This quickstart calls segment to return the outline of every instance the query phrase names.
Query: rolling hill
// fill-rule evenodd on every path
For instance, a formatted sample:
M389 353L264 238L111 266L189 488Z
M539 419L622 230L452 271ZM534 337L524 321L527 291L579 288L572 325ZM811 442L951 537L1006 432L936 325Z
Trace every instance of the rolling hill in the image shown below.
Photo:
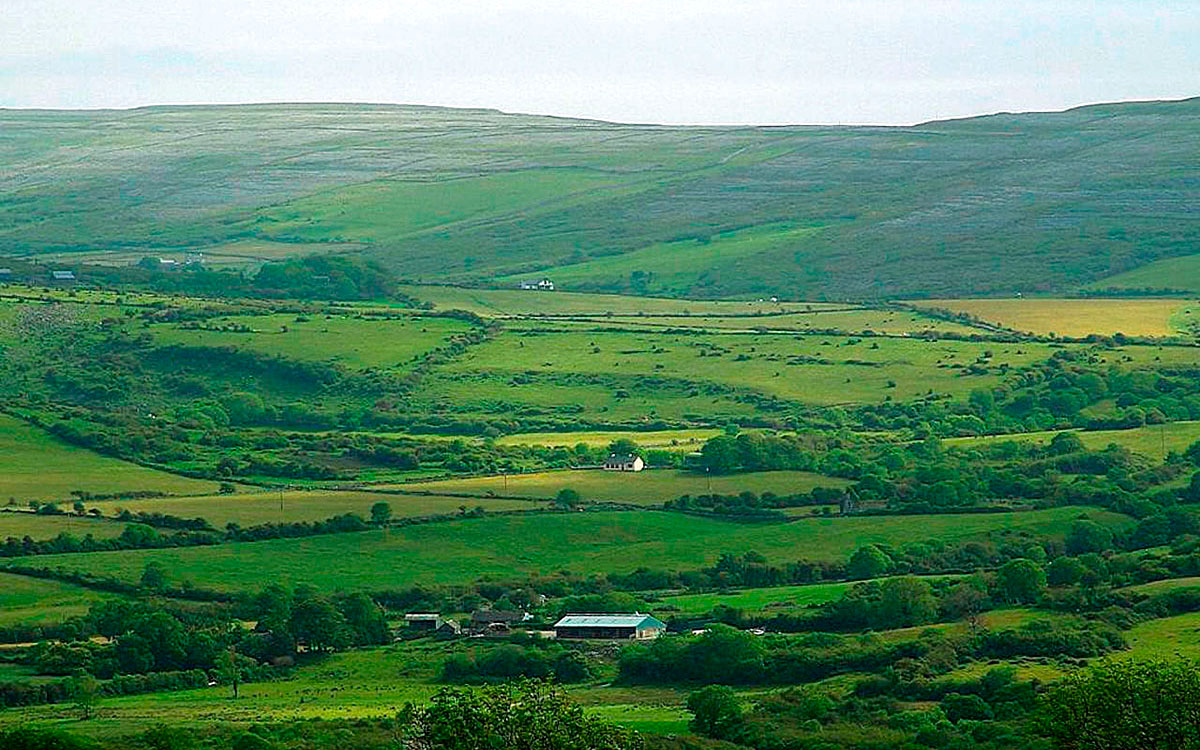
M430 107L357 105L267 105L212 107L155 107L124 111L0 111L0 253L51 256L56 264L111 255L126 263L142 254L203 249L209 258L257 261L313 252L365 252L410 281L508 285L528 275L553 274L566 289L702 297L769 294L808 299L997 295L1104 288L1106 276L1171 289L1170 277L1129 271L1200 253L1200 228L1191 212L1200 195L1200 98L1182 101L1091 106L1059 113L1008 114L903 127L662 127Z

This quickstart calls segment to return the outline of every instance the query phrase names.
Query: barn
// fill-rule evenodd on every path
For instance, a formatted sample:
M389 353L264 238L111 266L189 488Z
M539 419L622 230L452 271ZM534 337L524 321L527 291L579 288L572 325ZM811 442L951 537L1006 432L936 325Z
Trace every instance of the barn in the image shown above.
M666 631L666 624L649 615L635 613L618 615L606 614L567 614L555 624L554 629L557 638L564 639L646 640L656 638Z

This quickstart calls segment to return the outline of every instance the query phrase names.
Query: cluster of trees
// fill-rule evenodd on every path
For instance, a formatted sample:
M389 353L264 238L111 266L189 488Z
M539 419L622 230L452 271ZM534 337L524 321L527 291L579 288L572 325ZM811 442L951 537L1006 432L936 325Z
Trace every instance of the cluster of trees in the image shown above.
M448 682L482 682L499 681L521 678L552 679L559 683L573 683L591 678L593 671L586 657L578 651L568 650L557 644L540 642L515 633L511 643L475 648L468 652L453 654L444 661L441 670L441 679Z

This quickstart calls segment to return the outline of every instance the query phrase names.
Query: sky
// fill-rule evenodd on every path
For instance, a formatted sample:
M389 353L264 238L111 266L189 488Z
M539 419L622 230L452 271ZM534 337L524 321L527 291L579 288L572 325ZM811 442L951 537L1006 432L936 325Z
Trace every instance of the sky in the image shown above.
M156 104L323 101L402 103L495 108L507 111L673 124L900 124L999 111L1050 110L1103 101L1200 96L1200 0L558 0L0 0L0 107L119 108Z

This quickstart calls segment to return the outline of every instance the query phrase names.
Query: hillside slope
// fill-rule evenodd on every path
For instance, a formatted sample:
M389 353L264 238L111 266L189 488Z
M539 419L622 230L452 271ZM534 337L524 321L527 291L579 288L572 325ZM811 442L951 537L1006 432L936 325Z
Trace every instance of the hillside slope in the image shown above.
M899 128L730 128L645 126L413 106L309 105L170 107L91 112L0 111L0 252L26 254L96 251L151 252L172 249L251 247L264 258L319 251L365 252L411 280L509 284L521 277L550 271L571 289L642 292L706 297L766 293L813 299L976 295L1068 290L1166 258L1200 253L1200 224L1191 212L1200 197L1200 98L1179 102L1092 106L1061 113L1001 115Z

